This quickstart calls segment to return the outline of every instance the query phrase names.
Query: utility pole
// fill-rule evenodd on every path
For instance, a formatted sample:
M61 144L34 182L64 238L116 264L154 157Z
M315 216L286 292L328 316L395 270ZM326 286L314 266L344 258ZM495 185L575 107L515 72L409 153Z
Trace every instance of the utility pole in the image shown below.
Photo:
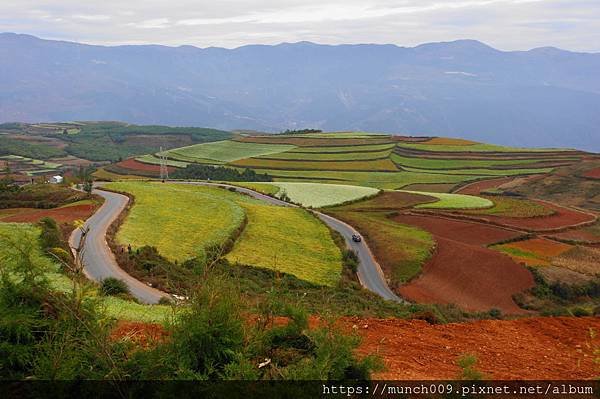
M159 156L160 162L160 179L164 182L169 179L168 175L167 158L167 157L165 153L163 153L163 150L161 146L160 148Z

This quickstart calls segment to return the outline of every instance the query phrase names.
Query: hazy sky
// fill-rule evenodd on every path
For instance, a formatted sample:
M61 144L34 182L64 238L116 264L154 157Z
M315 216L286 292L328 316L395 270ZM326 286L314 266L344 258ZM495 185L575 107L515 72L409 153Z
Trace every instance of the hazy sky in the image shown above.
M477 39L503 50L528 49L541 46L554 46L572 50L600 52L600 0L344 0L337 1L315 0L118 0L87 1L75 0L38 1L28 0L0 0L0 31L27 33L46 38L70 40L98 44L128 44L151 43L174 45L190 44L201 47L215 46L234 47L246 44L292 42L305 40L323 43L390 43L409 46L432 41L445 41L467 38Z

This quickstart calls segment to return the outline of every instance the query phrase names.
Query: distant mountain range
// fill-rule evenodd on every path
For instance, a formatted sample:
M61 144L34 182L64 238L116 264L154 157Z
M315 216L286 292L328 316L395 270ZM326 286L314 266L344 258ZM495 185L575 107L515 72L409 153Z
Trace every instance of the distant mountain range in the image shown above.
M27 35L0 33L0 122L17 121L120 120L134 123L185 126L208 126L223 129L241 128L268 131L310 127L326 130L358 130L387 132L400 134L454 136L507 145L573 147L600 152L600 54L577 53L551 48L540 48L527 51L503 52L473 40L425 44L413 48L371 44L330 46L304 42L271 46L251 45L233 49L159 46L155 45L107 47L41 39Z

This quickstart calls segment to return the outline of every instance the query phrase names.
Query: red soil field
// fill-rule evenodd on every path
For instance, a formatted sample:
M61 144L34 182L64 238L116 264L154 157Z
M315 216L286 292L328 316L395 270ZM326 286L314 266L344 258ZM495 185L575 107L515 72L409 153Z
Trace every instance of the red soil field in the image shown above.
M589 178L596 179L600 179L600 167L589 170L590 171L585 172L583 176Z
M131 158L128 159L117 163L116 162L115 166L136 171L136 170L140 171L144 171L160 173L160 165L156 165L143 163ZM173 167L168 167L169 174L176 169Z
M600 318L531 318L515 320L487 320L463 323L433 325L421 320L387 319L344 317L338 321L339 327L348 332L355 331L363 338L357 352L359 356L377 354L384 362L386 369L373 375L373 379L402 380L449 380L457 378L462 370L455 364L459 358L467 353L477 356L476 369L484 373L486 379L513 380L519 379L542 380L587 380L597 378L599 370L595 363L593 351L600 346L600 338L592 339L589 334L590 330L600 331ZM110 335L113 340L127 339L147 348L168 338L168 334L160 324L120 321ZM321 323L320 319L313 316L309 321L312 329Z
M518 229L533 231L549 231L562 229L596 220L595 216L591 214L544 201L538 200L533 200L555 211L555 214L549 216L528 218L518 218L491 216L487 215L484 217L478 217L478 219Z
M470 222L431 217L411 215L399 215L393 219L401 223L417 226L432 233L437 243L436 252L423 268L422 274L411 282L401 287L399 291L402 296L414 301L424 303L438 303L455 304L468 311L486 311L496 308L507 314L527 313L513 302L512 295L532 287L534 283L533 278L528 270L515 262L508 256L482 246L518 236L519 233L495 227Z
M501 177L487 180L479 181L472 183L468 184L456 191L456 193L464 194L469 195L478 195L482 191L498 187L503 184L507 183L515 179L512 177Z
M83 204L59 208L49 209L37 209L27 208L21 209L18 213L2 219L2 222L31 223L37 222L44 217L50 217L61 223L70 223L78 219L85 220L93 214L97 206L93 204Z
M455 361L465 354L474 354L478 361L475 368L484 373L486 379L514 380L519 379L542 380L585 380L597 378L600 371L598 365L594 363L593 348L600 348L600 338L590 339L590 328L600 332L600 318L577 318L557 317L553 318L530 318L506 321L496 320L486 320L467 323L455 323L443 325L432 325L420 320L384 319L364 319L352 318L344 319L344 323L357 326L363 340L358 352L362 354L379 353L388 369L372 376L376 379L423 380L447 380L457 378L461 372Z
M593 232L579 229L581 230L570 230L552 235L551 237L553 237L564 240L569 240L585 242L594 243L600 243L600 235L594 234Z

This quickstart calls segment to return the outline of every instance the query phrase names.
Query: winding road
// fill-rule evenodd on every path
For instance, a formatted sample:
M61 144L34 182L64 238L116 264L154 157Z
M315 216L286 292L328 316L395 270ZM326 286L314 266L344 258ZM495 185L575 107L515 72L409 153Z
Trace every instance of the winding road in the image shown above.
M123 280L128 286L132 295L142 302L152 304L157 303L161 297L169 297L166 293L150 287L129 275L119 267L106 241L106 234L109 227L127 205L129 198L121 194L95 189L94 193L103 197L105 201L101 207L92 217L87 220L85 225L90 228L87 238L84 256L84 271L87 277L98 282L108 277L113 277ZM324 223L341 234L349 247L356 252L359 259L357 275L362 286L385 299L400 302L405 302L390 290L388 286L382 270L365 241L357 243L352 240L352 234L359 234L353 227L331 216L318 212L314 212ZM220 183L198 182L175 182L181 184L225 187L273 205L294 207L298 206L246 188ZM81 236L79 230L75 230L70 238L72 248Z

